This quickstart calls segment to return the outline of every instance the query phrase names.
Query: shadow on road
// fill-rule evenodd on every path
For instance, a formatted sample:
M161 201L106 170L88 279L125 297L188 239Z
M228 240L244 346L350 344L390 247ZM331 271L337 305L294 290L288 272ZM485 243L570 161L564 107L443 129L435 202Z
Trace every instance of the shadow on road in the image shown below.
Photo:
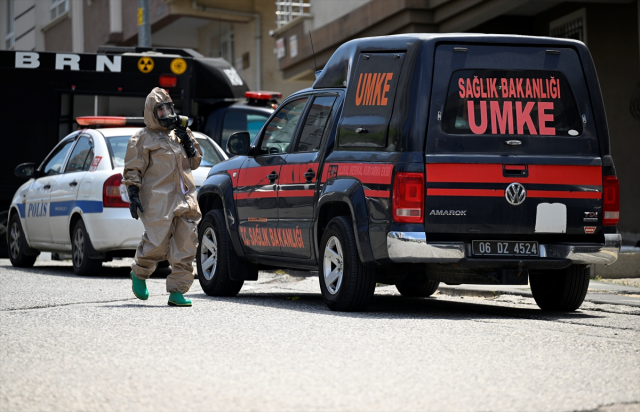
M89 276L79 276L75 274L71 265L40 265L29 268L23 268L13 267L12 265L0 264L0 268L26 273L36 274L44 276L75 277L85 279L124 278L128 278L131 270L131 268L127 266L112 267L108 266L103 266L97 274ZM167 277L171 272L171 268L158 268L152 275L152 277L162 279Z
M204 294L190 294L189 298L197 305L197 300L214 300L246 305L259 306L333 316L369 319L401 319L412 318L471 319L524 318L553 321L601 318L606 316L588 314L580 311L561 313L555 313L545 312L536 308L519 308L500 306L493 303L485 303L479 299L469 302L456 302L439 299L435 297L411 299L398 296L376 296L374 302L366 312L334 312L327 308L320 294L304 293L249 293L240 294L234 298L211 297Z

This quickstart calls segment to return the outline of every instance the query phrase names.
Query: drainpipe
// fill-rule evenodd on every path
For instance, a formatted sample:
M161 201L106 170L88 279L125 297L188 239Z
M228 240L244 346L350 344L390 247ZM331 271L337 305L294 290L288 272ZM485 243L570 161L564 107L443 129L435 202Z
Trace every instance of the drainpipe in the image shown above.
M75 53L84 53L84 33L83 4L83 0L76 0L70 3L71 8L70 13L71 13L72 39L72 51Z
M192 8L195 10L216 13L234 15L255 18L256 26L256 78L256 90L262 90L262 77L261 68L262 64L261 57L261 16L257 13L252 13L235 11L204 6L198 4L197 0L192 0ZM236 63L234 62L230 62L232 66Z

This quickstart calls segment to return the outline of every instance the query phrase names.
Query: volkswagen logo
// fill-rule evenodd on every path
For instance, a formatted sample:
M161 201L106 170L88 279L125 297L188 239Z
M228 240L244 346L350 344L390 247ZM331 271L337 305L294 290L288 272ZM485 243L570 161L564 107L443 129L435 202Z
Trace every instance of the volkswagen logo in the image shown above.
M509 185L505 191L505 197L508 202L512 205L516 206L522 204L526 198L526 191L524 186L517 182Z

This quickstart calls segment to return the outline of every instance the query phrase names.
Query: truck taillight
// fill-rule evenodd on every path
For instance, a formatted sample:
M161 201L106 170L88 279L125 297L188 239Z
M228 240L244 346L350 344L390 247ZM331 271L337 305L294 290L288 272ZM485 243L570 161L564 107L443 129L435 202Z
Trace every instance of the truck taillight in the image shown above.
M423 174L419 173L398 172L395 177L393 192L393 221L401 223L419 223L423 222L424 210L424 184L425 178Z
M606 226L612 226L617 225L619 219L620 199L619 182L616 176L603 176L603 219L602 224Z
M106 180L103 187L103 207L110 207L129 208L129 203L126 194L126 189L122 182L123 176L120 174L115 174Z

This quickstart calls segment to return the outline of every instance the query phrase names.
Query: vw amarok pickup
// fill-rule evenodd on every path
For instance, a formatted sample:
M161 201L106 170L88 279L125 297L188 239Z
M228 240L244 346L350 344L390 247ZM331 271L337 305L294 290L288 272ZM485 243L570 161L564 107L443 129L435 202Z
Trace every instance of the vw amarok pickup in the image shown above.
M579 41L537 37L452 34L415 34L353 40L338 48L312 87L294 94L281 104L252 142L243 131L230 136L227 151L237 156L214 167L198 195L204 218L200 226L199 279L206 294L227 296L237 294L245 280L256 280L259 267L281 267L317 271L325 303L333 310L362 310L372 301L376 282L395 285L404 297L422 297L434 294L440 281L449 284L530 284L535 301L544 310L575 311L583 302L589 282L589 264L612 264L618 257L621 240L616 228L619 217L619 189L609 145L607 122L596 71L588 49Z

